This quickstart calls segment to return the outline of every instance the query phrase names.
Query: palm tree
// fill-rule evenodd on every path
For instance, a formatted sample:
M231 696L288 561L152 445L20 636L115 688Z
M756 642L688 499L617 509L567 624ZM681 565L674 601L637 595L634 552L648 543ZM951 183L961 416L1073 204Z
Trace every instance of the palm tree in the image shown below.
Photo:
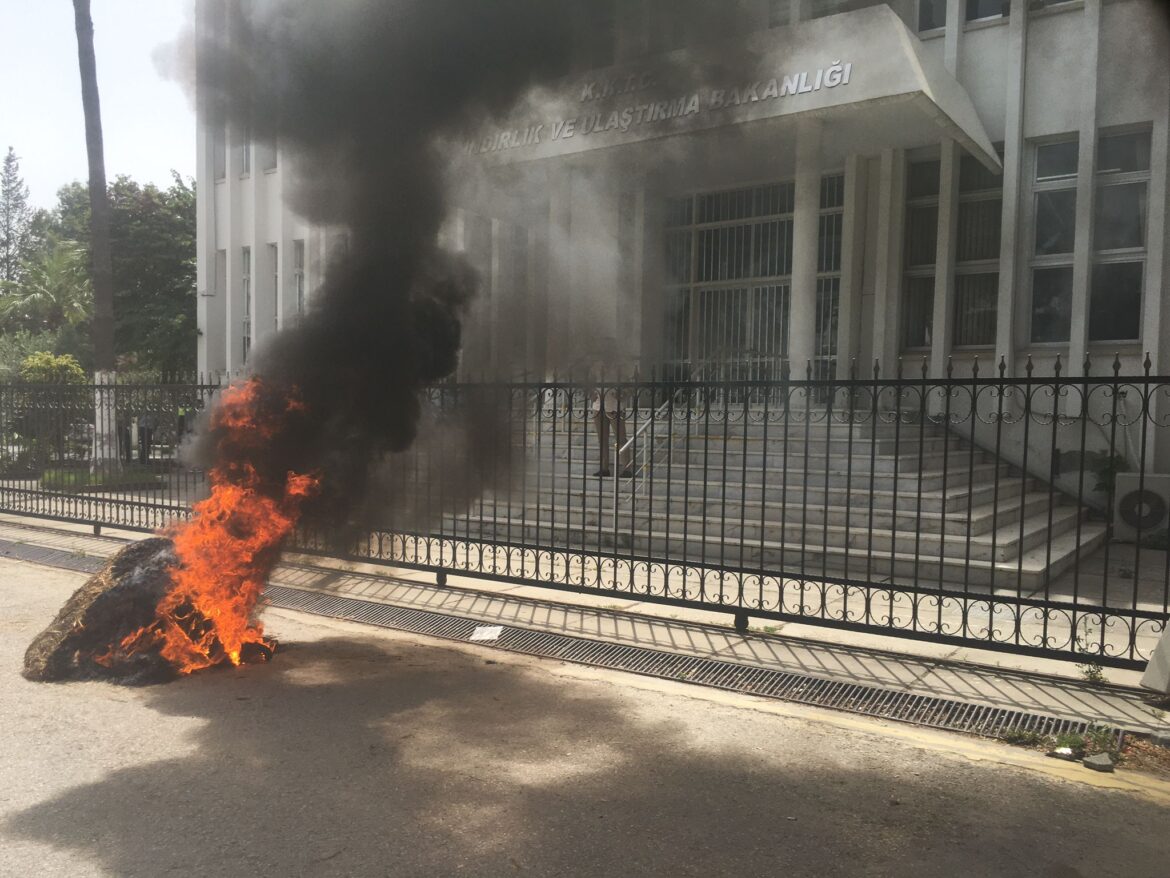
M36 258L22 264L22 279L17 282L0 282L0 325L33 331L50 330L66 325L74 327L88 319L92 311L93 300L84 247L72 241L51 241L37 253Z
M86 135L91 212L90 231L91 278L94 296L94 315L92 326L95 368L95 419L94 445L91 461L95 469L100 465L120 467L117 447L116 407L113 388L100 386L114 383L113 374L115 367L113 305L113 279L110 236L111 215L106 180L100 106L94 46L94 31L89 0L73 0Z
M94 297L94 317L92 326L95 367L96 372L111 372L115 369L113 307L113 281L110 239L110 206L108 200L99 94L97 82L93 24L90 9L90 0L73 0L86 135L91 211L91 274Z

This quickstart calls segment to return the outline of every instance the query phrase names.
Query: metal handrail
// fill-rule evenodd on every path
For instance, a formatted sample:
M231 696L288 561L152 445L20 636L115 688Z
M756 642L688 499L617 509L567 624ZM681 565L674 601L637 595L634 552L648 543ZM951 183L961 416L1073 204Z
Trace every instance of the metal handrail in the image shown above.
M633 433L624 444L614 450L613 469L614 473L621 473L620 460L625 453L637 447L639 438L645 433L669 411L674 402L673 391ZM654 464L655 450L652 443L644 443L639 447L642 449L641 460L636 466L631 462L632 473L627 497L631 504L640 491L642 483L641 475ZM686 380L689 383L700 381L708 368L722 361L725 351L721 349L710 354L692 368ZM620 487L619 479L614 480L614 508L616 528L616 512L619 501Z

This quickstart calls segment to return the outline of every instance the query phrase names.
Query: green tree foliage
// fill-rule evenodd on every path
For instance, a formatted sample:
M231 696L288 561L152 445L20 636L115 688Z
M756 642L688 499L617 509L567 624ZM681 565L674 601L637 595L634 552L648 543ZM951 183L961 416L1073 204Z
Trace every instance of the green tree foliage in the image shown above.
M18 159L13 148L9 147L0 172L0 282L16 282L19 278L23 262L29 255L33 242L32 229L34 213L28 205L28 189L20 175Z
M197 335L195 245L196 208L194 184L176 174L170 187L160 188L152 184L142 185L122 175L109 186L115 299L115 342L119 367L173 372L193 369L195 363ZM61 188L51 225L53 233L60 238L84 242L89 240L90 203L87 187L77 181Z
M28 383L58 383L81 384L87 380L87 376L80 363L71 355L56 355L46 352L37 352L29 356L22 362L19 375L21 380Z
M22 330L0 330L0 383L8 383L18 378L21 364L33 353L57 350L59 338L58 333L49 331L33 332Z
M195 368L197 332L196 263L196 202L194 186L175 173L171 186L163 190L153 185L141 186L126 177L119 177L110 188L115 296L115 346L123 366L173 372Z
M20 281L4 283L4 294L0 301L0 319L5 327L33 332L74 328L85 322L92 312L93 297L88 274L87 255L83 247L72 241L61 241L51 238L32 259L25 261Z

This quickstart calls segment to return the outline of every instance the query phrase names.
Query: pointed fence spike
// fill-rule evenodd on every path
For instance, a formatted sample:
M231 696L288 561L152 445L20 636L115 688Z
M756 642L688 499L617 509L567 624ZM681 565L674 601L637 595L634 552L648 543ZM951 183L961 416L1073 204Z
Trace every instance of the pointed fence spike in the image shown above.
M1001 380L1005 378L1007 366L1005 356L1001 355L998 367L999 376Z
M858 376L858 365L856 357L850 357L850 365L849 372L850 380L856 380Z
M973 359L972 366L972 375L973 379L977 379L979 375L979 355L975 354Z
M954 371L954 365L953 356L948 355L946 364L945 373L947 379L952 379Z
M1113 372L1115 377L1119 376L1121 369L1122 365L1119 356L1119 352L1115 352L1115 357L1113 363Z
M921 373L924 380L927 378L928 372L928 357L925 355L923 355L921 365Z
M873 372L873 376L875 381L879 379L880 373L880 361L876 357L874 361Z
M1144 371L1147 378L1149 376L1152 368L1152 362L1149 351L1146 351L1145 358L1143 363Z
M1031 354L1029 353L1026 357L1025 370L1027 377L1031 378L1034 370L1034 366Z
M1084 377L1088 377L1091 373L1092 363L1090 356L1086 351L1086 353L1082 368Z
M1061 354L1058 352L1056 355L1054 366L1054 373L1056 378L1060 377L1062 369L1062 361Z

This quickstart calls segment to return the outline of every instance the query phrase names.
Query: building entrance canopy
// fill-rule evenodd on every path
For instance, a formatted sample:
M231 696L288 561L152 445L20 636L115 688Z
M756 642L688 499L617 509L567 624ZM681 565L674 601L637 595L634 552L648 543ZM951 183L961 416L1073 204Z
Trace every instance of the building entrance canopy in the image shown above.
M556 88L534 94L501 125L486 128L464 146L467 153L495 162L506 163L552 158L739 125L755 126L768 121L815 117L831 125L835 142L824 146L840 153L869 153L885 147L907 148L938 142L940 134L952 138L992 171L1000 171L1000 163L967 92L924 47L889 7L882 5L758 33L718 47L692 52L684 50L567 79Z

